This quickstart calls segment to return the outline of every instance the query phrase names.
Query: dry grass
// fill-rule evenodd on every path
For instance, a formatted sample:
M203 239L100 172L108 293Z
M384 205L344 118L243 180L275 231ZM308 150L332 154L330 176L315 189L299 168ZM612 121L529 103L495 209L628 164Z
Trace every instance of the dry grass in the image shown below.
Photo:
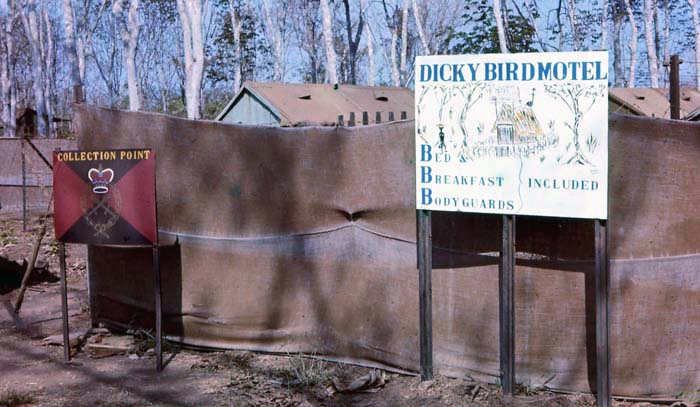
M33 403L35 401L35 397L31 392L12 389L13 388L2 387L0 390L0 407L14 407L26 405Z
M331 378L330 371L328 367L328 363L315 357L315 353L309 356L299 353L297 354L288 354L288 364L286 372L289 377L288 385L295 387L303 387L307 388L329 383Z

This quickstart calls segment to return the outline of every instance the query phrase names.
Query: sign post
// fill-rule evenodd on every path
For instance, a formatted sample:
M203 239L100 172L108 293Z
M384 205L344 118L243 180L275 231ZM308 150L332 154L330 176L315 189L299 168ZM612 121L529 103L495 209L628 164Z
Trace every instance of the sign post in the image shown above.
M155 153L149 149L126 149L122 150L81 151L54 151L53 158L54 221L56 239L60 244L59 249L62 283L63 326L65 357L69 359L70 355L67 303L67 292L65 274L65 243L114 246L148 246L153 248L153 268L155 280L156 336L156 366L158 371L162 370L162 334L161 283L158 252L157 217L155 183Z
M430 268L431 241L422 217L434 210L496 214L503 216L502 245L499 272L500 334L500 367L504 393L513 396L515 388L515 302L514 294L515 244L515 216L520 215L594 219L596 234L596 293L598 406L610 406L608 329L608 287L609 283L606 230L608 181L607 86L608 61L606 52L551 53L424 56L416 57L416 198L418 214L418 233L420 312L421 376L425 380L432 375L432 356L425 355L432 343L430 317Z

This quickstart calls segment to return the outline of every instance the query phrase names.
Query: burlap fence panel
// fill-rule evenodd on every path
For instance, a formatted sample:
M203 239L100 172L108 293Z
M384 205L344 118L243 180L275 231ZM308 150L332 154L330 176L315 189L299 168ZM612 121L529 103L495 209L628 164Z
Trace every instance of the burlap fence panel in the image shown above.
M306 352L337 360L414 372L418 369L418 278L416 266L413 122L353 128L254 128L81 106L76 109L75 122L80 149L152 147L156 152L160 235L162 243L166 332L170 338L194 346L286 352ZM695 179L700 158L700 127L696 124L611 115L610 120L610 191L612 380L614 395L666 396L697 389L700 369L700 244L700 190ZM517 221L516 321L516 380L566 390L591 391L595 383L595 310L593 260L593 226L592 221L519 217ZM438 373L496 379L498 375L498 252L500 248L500 216L434 213L433 327L435 359ZM92 318L121 326L152 323L153 300L150 250L95 247L89 250Z
M23 183L22 166L22 141L17 138L0 138L0 215L11 216L21 215L23 203L22 190ZM51 196L52 184L52 171L44 162L39 155L29 144L25 142L24 149L26 196L26 204L28 212L35 214L45 214ZM31 142L48 161L52 161L52 152L56 150L70 150L76 148L76 140L32 138Z

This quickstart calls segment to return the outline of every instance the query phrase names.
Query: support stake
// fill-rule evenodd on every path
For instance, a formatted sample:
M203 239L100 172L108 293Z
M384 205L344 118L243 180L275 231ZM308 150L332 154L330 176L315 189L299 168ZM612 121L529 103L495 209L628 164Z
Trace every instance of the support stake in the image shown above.
M71 358L71 352L69 333L69 319L68 310L67 287L66 262L65 243L61 242L59 244L59 260L61 284L61 296L63 327L64 358L64 362L69 362Z
M609 328L609 287L610 283L607 229L606 221L595 219L595 257L596 321L596 391L598 407L612 407L610 376Z
M500 361L501 380L504 395L511 398L514 394L515 386L515 316L514 281L515 259L515 215L502 215L503 225L501 261L499 269L499 287Z
M161 285L161 276L159 264L159 252L158 245L153 245L153 269L155 280L155 300L156 322L156 367L158 372L163 371L162 335L162 308Z
M419 324L420 346L420 368L421 380L431 380L433 376L432 321L432 286L431 282L432 264L432 237L431 212L427 210L417 210L417 214L418 242L417 246L419 275Z

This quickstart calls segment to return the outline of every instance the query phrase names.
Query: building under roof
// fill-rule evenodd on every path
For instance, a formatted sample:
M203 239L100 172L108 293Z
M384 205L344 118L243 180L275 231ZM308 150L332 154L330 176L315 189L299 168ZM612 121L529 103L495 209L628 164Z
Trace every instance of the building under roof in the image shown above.
M328 84L297 84L245 82L241 89L217 116L216 120L230 123L250 125L277 126L330 125L338 123L338 116L343 115L345 122L354 114L357 126L362 124L363 112L367 112L368 124L376 124L379 112L379 121L384 122L404 118L414 119L414 94L410 89L398 87L378 87L347 85L340 85L336 88Z
M670 119L669 88L609 88L609 111L644 116ZM699 116L700 108L700 91L690 88L682 88L680 99L680 115L682 120L693 120L693 118Z

